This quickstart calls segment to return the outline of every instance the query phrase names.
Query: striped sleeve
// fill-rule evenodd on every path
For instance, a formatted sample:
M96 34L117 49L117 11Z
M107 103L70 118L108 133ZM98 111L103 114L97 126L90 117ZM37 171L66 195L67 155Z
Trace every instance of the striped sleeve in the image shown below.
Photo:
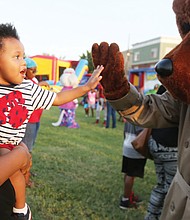
M39 86L35 84L33 84L32 87L32 104L34 109L39 109L39 108L43 109L47 109L48 110L52 105L55 99L56 95L56 93L54 92L52 92L48 90L43 89Z

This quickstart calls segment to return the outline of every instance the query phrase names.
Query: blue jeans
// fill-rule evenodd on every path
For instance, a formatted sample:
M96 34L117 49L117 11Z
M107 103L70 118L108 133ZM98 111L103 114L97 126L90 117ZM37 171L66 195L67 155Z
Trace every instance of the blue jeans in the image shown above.
M29 150L29 152L31 152L33 148L37 135L40 125L40 122L36 122L38 123L28 123L26 129L25 135L22 141L26 144Z
M114 110L108 101L106 102L107 108L107 117L106 124L106 128L109 128L110 124L110 118L112 115L112 128L116 128L116 113L115 108Z

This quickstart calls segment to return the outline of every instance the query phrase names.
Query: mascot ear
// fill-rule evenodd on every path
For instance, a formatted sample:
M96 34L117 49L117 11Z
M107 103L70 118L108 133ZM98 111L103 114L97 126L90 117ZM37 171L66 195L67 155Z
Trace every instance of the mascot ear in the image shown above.
M186 0L174 0L173 3L173 11L175 12L176 16L176 21L179 33L183 39L189 31L190 33L190 18L189 14L190 8L190 1Z

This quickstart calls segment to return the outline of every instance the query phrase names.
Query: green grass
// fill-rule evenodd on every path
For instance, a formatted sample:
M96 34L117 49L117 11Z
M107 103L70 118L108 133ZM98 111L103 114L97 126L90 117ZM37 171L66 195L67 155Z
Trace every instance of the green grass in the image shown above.
M154 166L152 161L148 161L146 165L145 175L144 179L136 178L134 188L135 192L141 196L144 202L140 205L138 209L132 209L125 211L119 209L119 199L123 192L123 175L121 171L123 132L123 128L124 124L121 122L117 122L117 129L105 129L102 124L94 125L95 118L90 117L88 118L84 117L84 111L82 106L78 106L76 119L80 126L80 129L70 129L63 127L53 127L51 123L57 121L59 114L59 108L53 107L48 111L44 111L41 121L41 125L33 153L33 164L32 171L38 175L32 178L35 184L34 188L27 188L27 201L31 208L33 216L33 220L118 220L143 220L151 190L155 183L155 175Z

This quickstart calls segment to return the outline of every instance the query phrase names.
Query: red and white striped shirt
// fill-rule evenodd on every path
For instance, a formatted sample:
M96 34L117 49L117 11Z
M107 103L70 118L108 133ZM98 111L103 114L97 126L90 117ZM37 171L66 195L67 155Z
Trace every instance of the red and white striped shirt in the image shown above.
M35 109L48 109L51 107L56 96L56 93L43 89L29 80L24 80L21 84L17 85L6 86L0 85L0 144L7 144L18 145L21 141L24 136L27 124L30 116Z

